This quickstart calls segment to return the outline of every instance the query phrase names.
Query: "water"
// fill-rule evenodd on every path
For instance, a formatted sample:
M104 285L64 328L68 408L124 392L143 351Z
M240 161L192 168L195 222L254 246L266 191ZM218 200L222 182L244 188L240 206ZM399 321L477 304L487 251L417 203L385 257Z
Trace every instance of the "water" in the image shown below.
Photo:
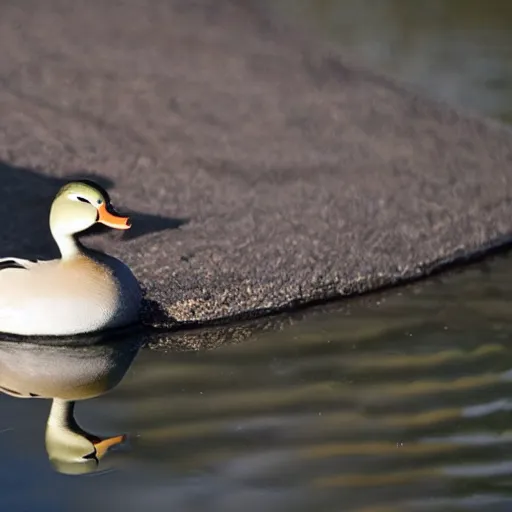
M512 511L512 430L510 425L512 365L510 307L512 296L510 255L406 287L259 323L174 336L180 350L200 342L209 347L225 341L222 347L208 351L151 351L138 346L143 340L135 333L77 349L21 345L0 341L0 385L6 394L0 394L0 511L178 511L182 512L323 511L393 512L408 511ZM427 2L343 0L280 0L268 4L279 14L304 21L371 66L393 73L439 99L510 121L512 93L512 10L506 2L465 0ZM103 458L93 451L98 438L117 440Z
M52 444L44 441L51 401L43 398L22 399L1 395L0 448L3 460L0 471L2 510L92 510L269 511L436 511L480 510L507 511L512 509L512 431L510 427L512 365L510 303L512 296L509 255L408 286L273 320L274 328L256 329L243 343L229 343L215 350L168 352L139 349L136 335L84 348L18 346L12 343L0 344L1 386L16 391L77 400L74 415L83 430L103 438L126 434L127 440L111 449L100 461L75 462L56 430ZM208 338L210 330L196 334Z

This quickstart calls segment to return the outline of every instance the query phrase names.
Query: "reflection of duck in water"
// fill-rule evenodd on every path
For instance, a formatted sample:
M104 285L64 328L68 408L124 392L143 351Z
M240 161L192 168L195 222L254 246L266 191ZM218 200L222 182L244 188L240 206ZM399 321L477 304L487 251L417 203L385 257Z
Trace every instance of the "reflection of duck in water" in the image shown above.
M110 447L120 444L125 440L125 435L110 437L100 437L83 430L77 423L74 416L75 401L54 399L52 405L48 419L45 439L47 451L51 462L58 472L70 474L81 474L94 471L98 468L100 461Z
M96 397L114 388L121 381L134 359L140 346L140 341L119 339L110 341L102 341L98 344L86 346L52 346L28 343L0 342L0 391L18 398L49 398L53 399L47 423L45 439L46 449L50 460L57 471L69 474L81 474L95 471L109 448L119 444L125 439L124 435L109 437L100 437L86 431L79 426L74 417L75 401Z

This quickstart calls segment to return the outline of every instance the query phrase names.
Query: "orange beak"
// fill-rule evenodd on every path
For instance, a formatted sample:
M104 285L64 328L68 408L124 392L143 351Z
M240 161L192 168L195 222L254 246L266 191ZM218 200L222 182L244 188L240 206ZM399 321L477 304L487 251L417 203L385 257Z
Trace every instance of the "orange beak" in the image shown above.
M120 229L124 230L129 229L131 225L128 217L119 216L108 211L105 203L102 203L98 208L98 222L115 229Z
M103 457L110 447L117 445L121 443L126 439L126 435L120 435L113 437L109 438L93 443L95 447L96 451L96 456L99 460Z

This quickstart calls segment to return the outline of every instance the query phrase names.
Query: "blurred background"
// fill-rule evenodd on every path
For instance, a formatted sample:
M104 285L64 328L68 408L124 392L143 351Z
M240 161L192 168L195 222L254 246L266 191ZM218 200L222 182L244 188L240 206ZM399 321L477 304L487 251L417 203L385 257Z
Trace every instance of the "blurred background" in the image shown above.
M267 3L267 8L273 10L275 14L301 24L337 44L362 63L374 69L389 73L410 84L430 96L460 107L477 111L507 122L512 122L512 3L500 0L432 0L425 3L408 0L277 0Z

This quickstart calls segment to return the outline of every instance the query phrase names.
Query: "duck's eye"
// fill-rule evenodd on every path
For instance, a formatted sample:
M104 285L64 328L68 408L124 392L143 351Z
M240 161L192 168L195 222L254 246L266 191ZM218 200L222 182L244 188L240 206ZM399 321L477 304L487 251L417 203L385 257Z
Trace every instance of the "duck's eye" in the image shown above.
M77 200L78 200L82 202L90 204L90 200L89 202L86 198L80 196L76 196Z
M103 201L102 199L98 199L97 202L98 205L100 205L104 202Z

